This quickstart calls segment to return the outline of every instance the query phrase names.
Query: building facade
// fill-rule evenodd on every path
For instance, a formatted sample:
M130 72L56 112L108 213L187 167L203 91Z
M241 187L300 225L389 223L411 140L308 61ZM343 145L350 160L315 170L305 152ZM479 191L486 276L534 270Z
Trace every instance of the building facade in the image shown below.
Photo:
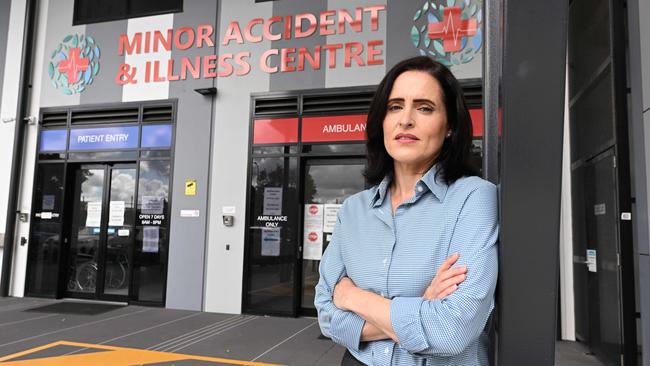
M11 261L10 295L118 301L178 309L294 316L314 315L313 296L320 256L328 243L338 208L346 197L366 188L363 180L365 115L375 88L388 69L407 56L427 55L449 66L463 86L472 115L475 163L480 169L483 151L483 100L484 4L481 0L385 1L354 0L274 1L142 1L137 6L128 1L41 0L36 4L34 27L27 27L28 0L13 0L0 3L0 115L0 152L5 158L13 154L15 124L26 123ZM574 268L570 179L563 183L562 214L560 301L562 338L575 339L575 317L581 304L574 304ZM27 81L20 78L24 56L23 37L26 32L34 32ZM640 65L650 65L650 39L639 32ZM17 114L21 85L30 85L26 121ZM0 195L10 196L11 173L0 177ZM0 200L0 229L7 221L7 201ZM638 228L647 230L647 203L635 207L646 212ZM639 1L641 29L648 28L643 3ZM10 171L13 159L1 158L0 171ZM646 68L641 67L644 91L649 90ZM646 279L637 276L640 300ZM639 321L639 346L647 328ZM570 164L564 164L563 173L570 177ZM644 268L641 254L635 268Z

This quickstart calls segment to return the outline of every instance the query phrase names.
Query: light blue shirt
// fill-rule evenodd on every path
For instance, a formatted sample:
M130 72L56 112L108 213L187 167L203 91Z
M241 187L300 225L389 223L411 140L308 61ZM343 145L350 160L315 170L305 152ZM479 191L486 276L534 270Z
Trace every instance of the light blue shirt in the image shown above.
M399 206L393 217L388 178L379 185L349 197L341 207L331 241L324 254L320 266L320 280L316 287L315 304L321 331L335 342L344 346L359 360L368 365L487 365L488 338L484 328L494 305L494 295L498 271L498 210L497 189L494 185L478 177L462 177L448 187L440 178L434 179L438 166L434 166L416 184L414 196ZM390 319L399 342L388 340L365 342L359 341L365 321L355 313L341 310L334 305L332 298L334 287L342 276L347 276L360 288L373 292L391 300ZM467 265L467 277L454 293L442 300L429 301L421 298L443 261L456 251L461 255L455 266Z

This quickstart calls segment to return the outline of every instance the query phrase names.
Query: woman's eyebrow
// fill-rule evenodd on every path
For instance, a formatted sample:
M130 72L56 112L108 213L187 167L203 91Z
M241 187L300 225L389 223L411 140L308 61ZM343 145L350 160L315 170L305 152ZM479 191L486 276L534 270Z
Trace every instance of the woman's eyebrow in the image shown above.
M437 106L437 104L433 101L429 99L423 98L421 99L414 99L414 103L429 103L433 105L433 106Z
M420 98L418 99L414 99L413 102L416 103L429 103L436 107L437 107L437 104L433 101L429 99L424 98ZM390 98L387 103L396 102L402 102L402 103L406 100L403 98Z

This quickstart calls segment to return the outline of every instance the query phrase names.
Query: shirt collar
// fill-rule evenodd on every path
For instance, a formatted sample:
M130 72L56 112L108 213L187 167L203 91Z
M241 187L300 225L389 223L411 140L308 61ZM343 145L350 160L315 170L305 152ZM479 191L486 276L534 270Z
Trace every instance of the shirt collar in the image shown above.
M441 176L437 174L439 170L439 164L436 164L428 170L416 184L416 196L423 194L427 189L441 202L443 202L449 186L442 180ZM373 198L371 201L371 206L376 207L381 206L384 200L391 181L390 177L386 176L378 186L375 186Z

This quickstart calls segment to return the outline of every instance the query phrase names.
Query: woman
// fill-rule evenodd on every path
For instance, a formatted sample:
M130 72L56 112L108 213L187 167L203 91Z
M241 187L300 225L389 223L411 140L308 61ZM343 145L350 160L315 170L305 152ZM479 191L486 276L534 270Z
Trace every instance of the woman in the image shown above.
M365 178L373 187L348 198L341 208L333 237L321 261L315 301L321 332L347 348L342 365L487 365L488 340L484 327L493 308L497 271L498 212L496 186L477 177L468 162L472 136L471 121L459 83L447 68L427 57L417 57L400 62L390 70L379 85L368 114L367 133L368 166Z

